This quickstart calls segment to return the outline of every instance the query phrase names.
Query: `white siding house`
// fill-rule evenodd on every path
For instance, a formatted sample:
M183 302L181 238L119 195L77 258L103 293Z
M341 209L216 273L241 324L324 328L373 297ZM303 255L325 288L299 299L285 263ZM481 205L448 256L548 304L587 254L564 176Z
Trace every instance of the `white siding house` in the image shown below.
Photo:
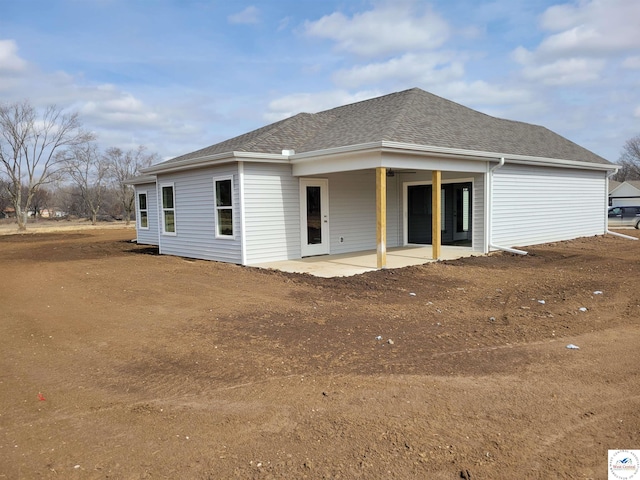
M314 255L338 254L378 249L380 259L385 248L432 244L459 245L481 252L603 234L607 227L607 179L617 166L543 127L491 117L416 88L318 113L299 115L145 169L144 176L129 181L136 188L138 243L158 244L160 253L249 265ZM433 227L434 214L441 220L440 232Z
M610 206L640 206L640 181L626 181L619 184L610 190L609 195L610 203L609 201Z

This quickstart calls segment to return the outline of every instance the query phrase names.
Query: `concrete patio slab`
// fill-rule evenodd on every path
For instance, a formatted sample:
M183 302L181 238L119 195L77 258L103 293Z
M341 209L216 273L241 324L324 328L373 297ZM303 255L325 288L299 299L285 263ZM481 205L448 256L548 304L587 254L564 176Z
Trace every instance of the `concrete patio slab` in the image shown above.
M293 273L305 273L320 277L328 278L343 276L350 276L376 270L377 258L375 250L344 254L315 256L299 259L256 264L250 266L267 269L273 269ZM432 247L430 246L392 248L387 251L387 269L399 268L432 262ZM468 247L452 246L441 246L441 260L448 260L472 256L482 255L482 253L475 251Z

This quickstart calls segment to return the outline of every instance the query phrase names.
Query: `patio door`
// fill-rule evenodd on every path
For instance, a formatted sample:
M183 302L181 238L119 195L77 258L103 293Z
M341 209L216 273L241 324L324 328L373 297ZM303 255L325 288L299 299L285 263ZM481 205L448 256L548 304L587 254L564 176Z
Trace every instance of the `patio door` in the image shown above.
M301 257L329 254L329 234L328 179L300 179L301 243Z
M441 217L441 241L443 245L465 245L472 241L472 182L443 183L441 191L441 209L438 213ZM431 244L432 238L432 184L416 182L405 184L405 215L406 221L405 244Z
M472 183L460 183L452 185L453 191L453 238L454 242L458 242L471 241L471 199Z

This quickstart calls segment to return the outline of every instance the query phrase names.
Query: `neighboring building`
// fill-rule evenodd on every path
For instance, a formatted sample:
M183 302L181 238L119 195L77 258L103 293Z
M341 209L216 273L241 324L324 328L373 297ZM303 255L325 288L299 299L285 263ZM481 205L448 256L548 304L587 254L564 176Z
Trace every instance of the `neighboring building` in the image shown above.
M303 113L248 133L144 169L144 176L129 181L136 189L138 243L159 245L160 253L247 265L317 255L378 249L379 266L384 266L385 248L419 244L461 244L480 252L602 234L607 230L607 176L618 168L599 156L541 126L494 118L416 88L312 114ZM432 212L439 202L440 212L434 223Z
M640 181L636 180L637 181L614 182L610 182L609 187L609 206L640 206Z
M39 218L63 218L67 214L60 210L53 208L42 208L38 213ZM37 213L33 210L30 210L28 214L30 218L31 217L35 217Z
M0 218L15 218L16 215L15 210L13 207L8 206L7 208L6 206L2 212L0 212Z

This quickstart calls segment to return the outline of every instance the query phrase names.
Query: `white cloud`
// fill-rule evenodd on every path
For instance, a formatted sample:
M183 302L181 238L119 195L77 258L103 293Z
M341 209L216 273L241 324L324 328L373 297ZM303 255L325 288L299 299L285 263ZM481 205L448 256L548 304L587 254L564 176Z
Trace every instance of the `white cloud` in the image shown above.
M158 113L152 110L141 101L129 93L121 92L110 86L102 86L93 90L98 95L93 95L88 99L82 102L79 111L83 118L90 120L92 124L100 126L107 126L114 129L143 128L147 127L156 128L161 127L164 122Z
M292 19L292 17L288 16L283 18L279 21L277 31L282 31L286 29L290 23Z
M464 105L474 105L478 106L483 105L502 105L509 106L531 102L531 92L527 90L518 88L510 88L497 85L492 85L484 81L479 80L472 82L459 81L442 84L438 90L438 94L450 99L454 99L458 102Z
M440 47L449 37L449 26L441 17L428 8L419 13L411 2L404 1L395 3L383 4L372 10L356 14L350 18L337 11L316 21L305 23L305 33L310 36L331 39L337 43L337 49L365 56L376 56L390 54L408 50L423 50Z
M606 53L638 50L640 43L640 29L637 22L640 17L640 2L632 0L583 0L575 4L565 4L551 7L545 11L541 18L541 27L547 30L558 32L545 39L539 46L539 53L552 56L565 55L598 56Z
M328 91L315 93L302 93L287 95L271 101L268 106L268 112L262 116L268 122L275 122L302 112L313 113L356 102L372 98L382 94L378 91L360 91L353 94L343 90Z
M521 73L524 79L541 83L545 85L570 85L591 82L601 79L604 74L607 63L620 62L627 68L634 68L639 61L634 56L622 61L625 52L636 52L640 43L640 29L637 25L640 17L640 2L625 0L577 0L576 2L563 4L550 7L540 16L540 27L550 33L533 49L527 49L521 46L513 50L512 58L523 66Z
M640 69L640 56L631 56L633 57L628 57L622 62L622 66L625 68L630 69Z
M451 55L432 53L420 54L409 53L382 63L374 63L336 72L333 77L334 81L341 86L350 88L392 80L410 84L438 84L452 81L464 76L464 67L462 63L457 61L451 62Z
M522 71L522 75L528 80L537 82L541 82L546 85L571 85L595 81L600 78L600 73L606 65L605 60L578 58L569 58L565 59L560 59L553 62L541 65L525 65Z
M640 118L640 105L635 109L634 113L634 117Z
M254 6L250 6L239 12L229 16L228 21L233 24L256 24L260 22L260 13L258 9Z
M18 56L17 52L18 50L17 44L14 40L8 39L10 40L0 40L0 72L21 72L25 70L27 66L27 62Z

